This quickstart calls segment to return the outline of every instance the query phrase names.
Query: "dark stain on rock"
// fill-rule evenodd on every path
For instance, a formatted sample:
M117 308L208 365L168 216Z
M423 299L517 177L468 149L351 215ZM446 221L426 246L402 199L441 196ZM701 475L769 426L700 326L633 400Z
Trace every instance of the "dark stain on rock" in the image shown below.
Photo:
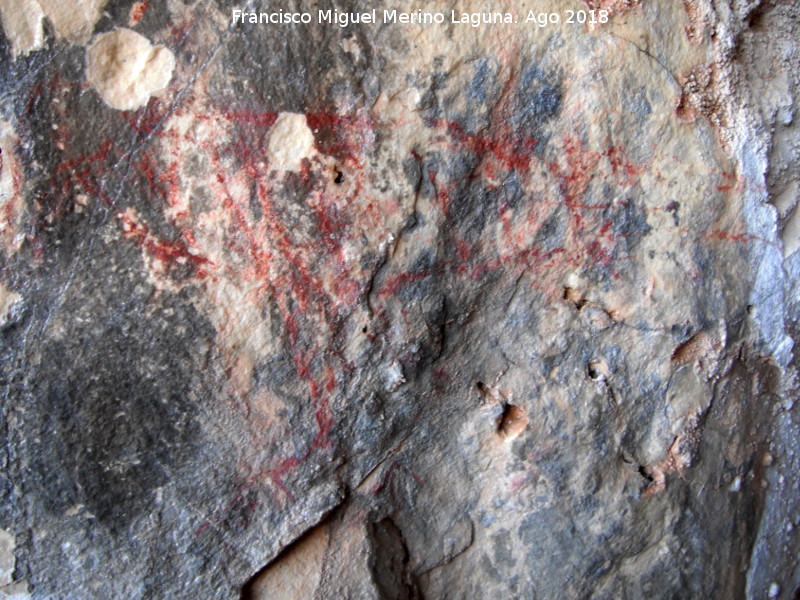
M113 533L122 533L139 514L153 511L155 489L169 482L171 476L191 457L201 437L197 416L198 406L195 393L200 366L206 359L201 341L214 335L186 297L169 295L148 306L152 289L122 265L135 260L136 249L101 247L98 242L97 253L74 275L70 286L62 285L70 270L58 275L50 274L37 297L32 328L49 331L46 344L34 341L28 351L39 358L27 366L31 393L25 400L24 420L32 433L25 441L27 455L31 457L27 479L33 501L55 515L81 504Z
M567 228L567 210L563 207L557 207L545 220L538 229L534 241L534 246L540 248L545 252L553 250L561 245Z
M321 107L343 97L368 105L375 101L378 91L378 72L374 67L373 51L366 34L357 27L318 26L311 24L281 24L281 35L275 35L272 27L243 24L232 25L232 35L225 47L225 63L231 66L222 76L215 77L212 88L215 96L227 96L243 108L277 111L306 112L312 107ZM317 10L335 9L354 12L367 10L363 3L357 1L333 2L322 0L310 10L316 19ZM356 39L362 54L357 62L343 48L343 39L347 36ZM289 1L279 7L286 13L308 11L310 7L304 3ZM251 82L244 97L237 97L231 83L240 79ZM237 2L223 8L223 14L230 15L232 7L247 9ZM288 71L283 67L290 63L296 67ZM279 73L282 75L265 77L264 73Z
M515 102L510 122L519 131L531 137L537 138L542 127L559 114L561 110L563 93L563 87L557 75L553 73L549 73L538 66L534 65L527 68L520 77L517 86L517 92L514 96Z
M44 505L53 512L65 511L74 504L84 504L91 513L113 530L121 530L141 511L151 503L150 492L168 481L166 469L179 463L190 450L198 432L191 406L186 401L182 382L168 376L152 380L131 363L133 351L151 352L159 347L143 348L138 344L126 344L127 351L120 353L114 348L120 340L113 332L94 342L105 350L94 355L89 362L67 374L64 379L45 383L40 404L39 444L32 467L32 481L38 483ZM51 355L46 360L59 360Z
M624 239L628 248L632 249L636 247L642 238L650 232L651 228L647 222L645 208L640 202L636 202L631 197L619 203L614 205L608 210L606 215L611 221L614 233Z
M512 542L508 531L504 530L492 536L492 545L494 558L494 562L498 564L503 564L512 567L516 564L516 560L513 556L512 551Z

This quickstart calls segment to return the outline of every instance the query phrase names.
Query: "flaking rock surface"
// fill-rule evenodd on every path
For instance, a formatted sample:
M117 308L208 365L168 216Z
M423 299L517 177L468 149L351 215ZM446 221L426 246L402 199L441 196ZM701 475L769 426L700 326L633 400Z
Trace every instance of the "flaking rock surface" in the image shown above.
M506 25L233 25L231 9L277 11L272 2L113 1L91 4L92 39L55 36L51 2L17 19L2 2L4 32L0 40L0 367L4 445L0 454L0 596L43 599L412 598L797 598L798 436L793 340L797 338L798 304L798 9L794 3L759 1L525 2L413 4L433 12L511 11L520 22ZM86 48L101 35L125 29L175 56L167 88L135 110L114 110L86 78ZM607 24L524 24L527 13L609 10ZM284 11L408 9L401 6L326 1L279 3Z

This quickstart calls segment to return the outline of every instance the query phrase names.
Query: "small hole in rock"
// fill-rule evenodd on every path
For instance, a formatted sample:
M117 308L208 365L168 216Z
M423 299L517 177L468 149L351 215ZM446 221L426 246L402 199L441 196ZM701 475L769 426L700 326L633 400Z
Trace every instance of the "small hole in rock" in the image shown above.
M335 169L335 174L334 183L338 185L340 185L345 182L343 181L345 180L343 172L338 169Z
M595 360L589 362L587 366L587 372L589 377L594 381L603 381L607 377L608 373L608 368L605 362L601 360Z
M580 310L586 304L586 300L579 291L574 288L569 286L564 286L563 299L569 301L574 304L577 309Z
M365 333L366 334L368 330L368 328L365 324L362 329L362 333Z
M521 407L510 404L505 405L502 415L498 420L498 433L507 439L512 439L520 435L527 425L528 418L525 412Z

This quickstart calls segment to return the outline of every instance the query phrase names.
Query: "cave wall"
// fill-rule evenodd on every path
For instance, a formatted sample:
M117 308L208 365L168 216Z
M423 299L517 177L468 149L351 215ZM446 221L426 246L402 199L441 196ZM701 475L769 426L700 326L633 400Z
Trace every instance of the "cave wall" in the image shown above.
M3 445L0 514L0 596L12 598L797 598L798 424L796 361L800 227L798 199L798 6L792 2L684 0L501 3L519 21L512 24L234 24L233 9L277 12L419 10L465 13L489 10L479 2L395 5L360 2L100 1L2 0L0 147L0 313ZM560 14L589 8L609 18L594 24L525 24L527 12Z

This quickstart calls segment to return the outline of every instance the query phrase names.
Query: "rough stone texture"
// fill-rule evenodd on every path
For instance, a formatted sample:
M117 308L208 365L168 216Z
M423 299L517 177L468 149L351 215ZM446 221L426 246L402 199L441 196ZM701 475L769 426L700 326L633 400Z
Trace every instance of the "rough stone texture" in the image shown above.
M58 19L49 14L41 49L24 49L2 2L0 159L0 372L3 384L0 572L12 571L0 595L43 599L144 598L795 598L800 588L797 369L793 347L800 313L798 231L798 5L787 1L591 1L612 13L609 23L590 26L230 25L231 1L169 2L110 1L94 27L94 37L126 26L175 54L175 70L166 92L137 111L114 110L89 86L82 39L57 39ZM545 1L494 7L520 14L586 8ZM324 1L280 3L283 11L333 8ZM336 5L342 11L374 7L350 0ZM486 10L466 0L457 10Z

